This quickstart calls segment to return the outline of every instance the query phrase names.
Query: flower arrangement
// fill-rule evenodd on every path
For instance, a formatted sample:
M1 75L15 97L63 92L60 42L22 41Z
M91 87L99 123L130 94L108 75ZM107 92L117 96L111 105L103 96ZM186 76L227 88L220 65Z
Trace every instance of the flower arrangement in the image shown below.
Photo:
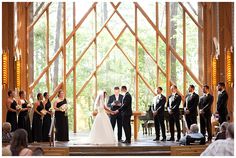
M16 110L19 111L22 109L22 106L18 104L17 103Z

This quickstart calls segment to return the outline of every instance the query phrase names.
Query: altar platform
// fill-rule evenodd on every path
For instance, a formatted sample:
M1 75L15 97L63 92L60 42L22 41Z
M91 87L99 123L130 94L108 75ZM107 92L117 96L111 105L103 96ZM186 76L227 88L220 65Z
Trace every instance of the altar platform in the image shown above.
M174 148L174 150L178 149L185 153L186 151L184 146L180 146L178 142L170 141L164 141L166 142L158 141L153 141L155 135L149 136L140 134L138 140L132 140L131 144L118 143L114 145L92 145L88 143L88 133L70 133L70 141L66 142L57 142L56 140L54 147L50 147L48 143L42 142L44 143L33 143L28 147L32 148L38 147L42 147L45 152L45 155L56 156L70 155L71 156L128 156L149 156L153 155L158 156L171 156ZM207 146L194 146L194 150L188 149L189 153L186 155L199 155ZM174 152L176 155L182 152Z

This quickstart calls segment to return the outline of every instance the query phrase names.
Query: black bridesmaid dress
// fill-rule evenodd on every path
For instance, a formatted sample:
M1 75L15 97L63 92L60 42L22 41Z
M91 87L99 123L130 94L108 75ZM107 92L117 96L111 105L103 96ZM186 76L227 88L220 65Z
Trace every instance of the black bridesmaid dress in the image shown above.
M59 141L69 141L69 137L68 130L69 130L68 125L68 117L69 116L65 115L65 112L57 111L55 111L55 117L56 123L55 121L56 133L56 140ZM62 101L57 103L56 107L59 108L64 104L67 104L67 100L65 99Z
M6 120L8 122L11 124L11 132L14 132L17 128L17 113L15 112L11 112L13 111L8 110ZM15 111L16 109L17 103L14 99L13 102L11 104L10 108L14 109Z
M35 112L34 111L33 118L32 129L32 133L33 141L40 142L42 141L42 122L43 124L42 120L43 121L40 114L39 114ZM40 111L44 109L43 103L42 100L38 106L37 106L36 110L40 113Z
M30 122L29 114L28 110L24 111L21 111L18 116L18 128L22 128L26 130L28 134L28 142L31 143L32 141L32 134ZM25 103L23 105L22 103L22 108L27 108L27 106L28 102L25 100L24 99Z
M49 136L48 136L51 124L51 115L48 113L44 116L43 121L42 131L43 137L43 141L48 142L49 140ZM48 101L45 105L45 111L46 109L49 113L49 109L51 108L51 103L48 99Z

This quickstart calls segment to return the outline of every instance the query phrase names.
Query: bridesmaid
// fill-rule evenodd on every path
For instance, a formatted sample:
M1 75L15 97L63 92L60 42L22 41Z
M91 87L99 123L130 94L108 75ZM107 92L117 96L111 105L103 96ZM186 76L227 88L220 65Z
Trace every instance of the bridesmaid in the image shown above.
M37 96L37 101L34 106L34 112L33 116L32 131L33 141L37 142L41 142L42 140L42 119L44 115L43 116L42 110L44 109L43 102L43 97L42 93L38 93Z
M68 126L68 116L66 115L67 105L67 101L65 97L64 98L64 93L61 89L58 93L58 98L55 102L54 105L55 112L55 116L56 124L55 122L56 132L56 140L59 141L69 141Z
M51 110L50 112L51 105L51 101L50 103L48 92L46 92L43 94L45 101L44 99L43 105L44 103L44 108L47 112L43 119L43 124L42 131L43 137L43 141L47 142L48 140L49 142L49 136L48 136L51 124Z
M17 111L16 109L17 103L15 99L15 91L9 90L8 92L7 107L8 112L7 110L7 112L6 121L10 123L11 125L11 132L14 132L17 128Z
M28 101L26 100L26 96L25 91L20 91L19 94L20 99L18 101L18 105L22 107L21 108L18 116L18 128L22 128L26 130L28 134L28 142L32 142L32 134L31 127L30 123L29 112L31 108L29 105Z

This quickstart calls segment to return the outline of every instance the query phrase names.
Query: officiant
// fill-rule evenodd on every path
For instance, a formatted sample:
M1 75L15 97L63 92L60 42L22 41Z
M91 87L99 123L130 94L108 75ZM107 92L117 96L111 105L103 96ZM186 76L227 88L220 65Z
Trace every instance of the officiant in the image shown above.
M123 97L120 93L120 91L119 87L114 87L114 94L109 97L108 103L108 107L110 107L112 111L115 111L121 107L121 104ZM114 129L117 121L118 137L118 141L121 142L122 140L122 118L121 113L116 113L118 114L112 115L110 116L110 120L114 131Z

